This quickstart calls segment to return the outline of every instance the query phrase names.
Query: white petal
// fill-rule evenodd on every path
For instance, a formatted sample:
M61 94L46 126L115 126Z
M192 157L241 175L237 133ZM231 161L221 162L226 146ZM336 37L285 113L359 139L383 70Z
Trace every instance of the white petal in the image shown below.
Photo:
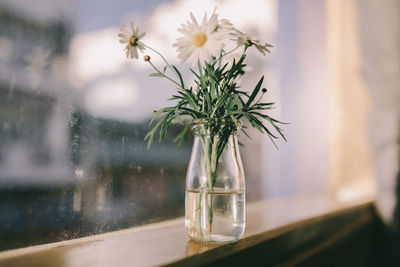
M198 64L199 58L199 51L197 50L195 50L192 56L192 66L196 66Z
M208 22L207 24L207 13L205 13L203 17L203 18L200 28L203 32L207 26Z
M208 20L207 30L211 31L209 32L213 32L217 29L218 23L217 17L214 13L210 18L209 22Z
M190 12L190 16L195 27L199 28L199 25L197 21L192 12Z
M127 57L130 58L131 58L130 50L128 49L127 48L126 53Z
M130 28L131 35L135 35L135 26L133 22L131 22L131 30Z
M127 35L123 33L119 33L118 36L118 37L123 38L127 38Z
M188 30L189 29L184 28L178 28L178 32L180 32L182 34L187 35L192 33Z
M145 47L143 43L138 41L137 43L137 47L142 53L145 49Z
M122 34L123 32L124 34L129 36L130 34L131 36L131 33L129 29L126 25L123 25L120 30L121 30Z
M266 54L263 47L262 46L254 45L259 52L263 55L265 56Z
M135 58L138 59L138 53L136 47L133 47L130 51L131 55L131 58Z
M189 57L193 54L194 48L192 47L188 49L185 51L186 52L181 54L182 56L182 61L184 62L189 59Z
M121 39L119 41L122 43L128 43L129 42L129 38L128 38L125 36L120 36Z

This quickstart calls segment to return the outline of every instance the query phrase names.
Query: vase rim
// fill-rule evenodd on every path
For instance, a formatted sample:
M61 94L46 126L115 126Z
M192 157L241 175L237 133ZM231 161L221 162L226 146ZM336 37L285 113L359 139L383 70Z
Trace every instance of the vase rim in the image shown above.
M211 120L203 118L199 118L201 119L196 119L192 120L191 124L191 128L194 134L197 135L202 135L207 136L211 134L213 132L218 131L224 129L225 133L226 131L231 135L236 136L239 132L242 126L242 124L240 120L236 120L236 121L230 119L216 120L215 119Z

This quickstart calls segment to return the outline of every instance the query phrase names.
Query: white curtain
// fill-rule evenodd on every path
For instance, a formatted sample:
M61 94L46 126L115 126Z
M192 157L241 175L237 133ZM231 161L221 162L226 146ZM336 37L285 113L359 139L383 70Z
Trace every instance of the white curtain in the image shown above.
M382 1L372 0L358 0L358 5L361 45L362 43L362 64L363 74L371 100L369 131L371 140L375 174L377 178L378 189L377 202L378 210L382 217L387 223L391 223L393 219L393 213L396 203L396 197L395 192L397 183L396 178L399 171L399 133L400 125L399 121L400 115L400 0L386 0Z

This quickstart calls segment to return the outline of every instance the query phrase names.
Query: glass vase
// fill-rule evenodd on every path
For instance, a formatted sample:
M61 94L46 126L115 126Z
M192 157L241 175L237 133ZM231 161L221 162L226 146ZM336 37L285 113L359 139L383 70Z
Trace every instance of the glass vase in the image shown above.
M237 135L240 129L240 123L230 121L226 122L211 122L204 120L197 120L192 126L192 130L194 134L194 141L186 178L185 221L185 225L188 236L191 240L203 242L232 242L238 240L243 234L245 227L245 178L238 145Z

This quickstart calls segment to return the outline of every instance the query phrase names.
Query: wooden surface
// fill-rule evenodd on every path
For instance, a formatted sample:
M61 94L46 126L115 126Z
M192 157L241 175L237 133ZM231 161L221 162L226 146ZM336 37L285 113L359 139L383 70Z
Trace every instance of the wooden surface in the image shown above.
M206 264L218 262L233 255L242 253L250 248L258 246L267 240L271 240L280 236L291 234L290 238L296 238L296 232L293 237L293 229L305 228L316 229L312 224L324 219L336 217L341 214L354 214L371 208L371 197L366 197L343 201L331 196L325 196L300 197L271 200L247 204L246 230L244 237L237 242L228 244L210 245L188 241L185 234L183 218L148 225L89 237L49 244L0 252L0 266L98 266L144 266L165 265L169 264L179 266ZM362 214L356 217L361 225L369 219L368 215Z

